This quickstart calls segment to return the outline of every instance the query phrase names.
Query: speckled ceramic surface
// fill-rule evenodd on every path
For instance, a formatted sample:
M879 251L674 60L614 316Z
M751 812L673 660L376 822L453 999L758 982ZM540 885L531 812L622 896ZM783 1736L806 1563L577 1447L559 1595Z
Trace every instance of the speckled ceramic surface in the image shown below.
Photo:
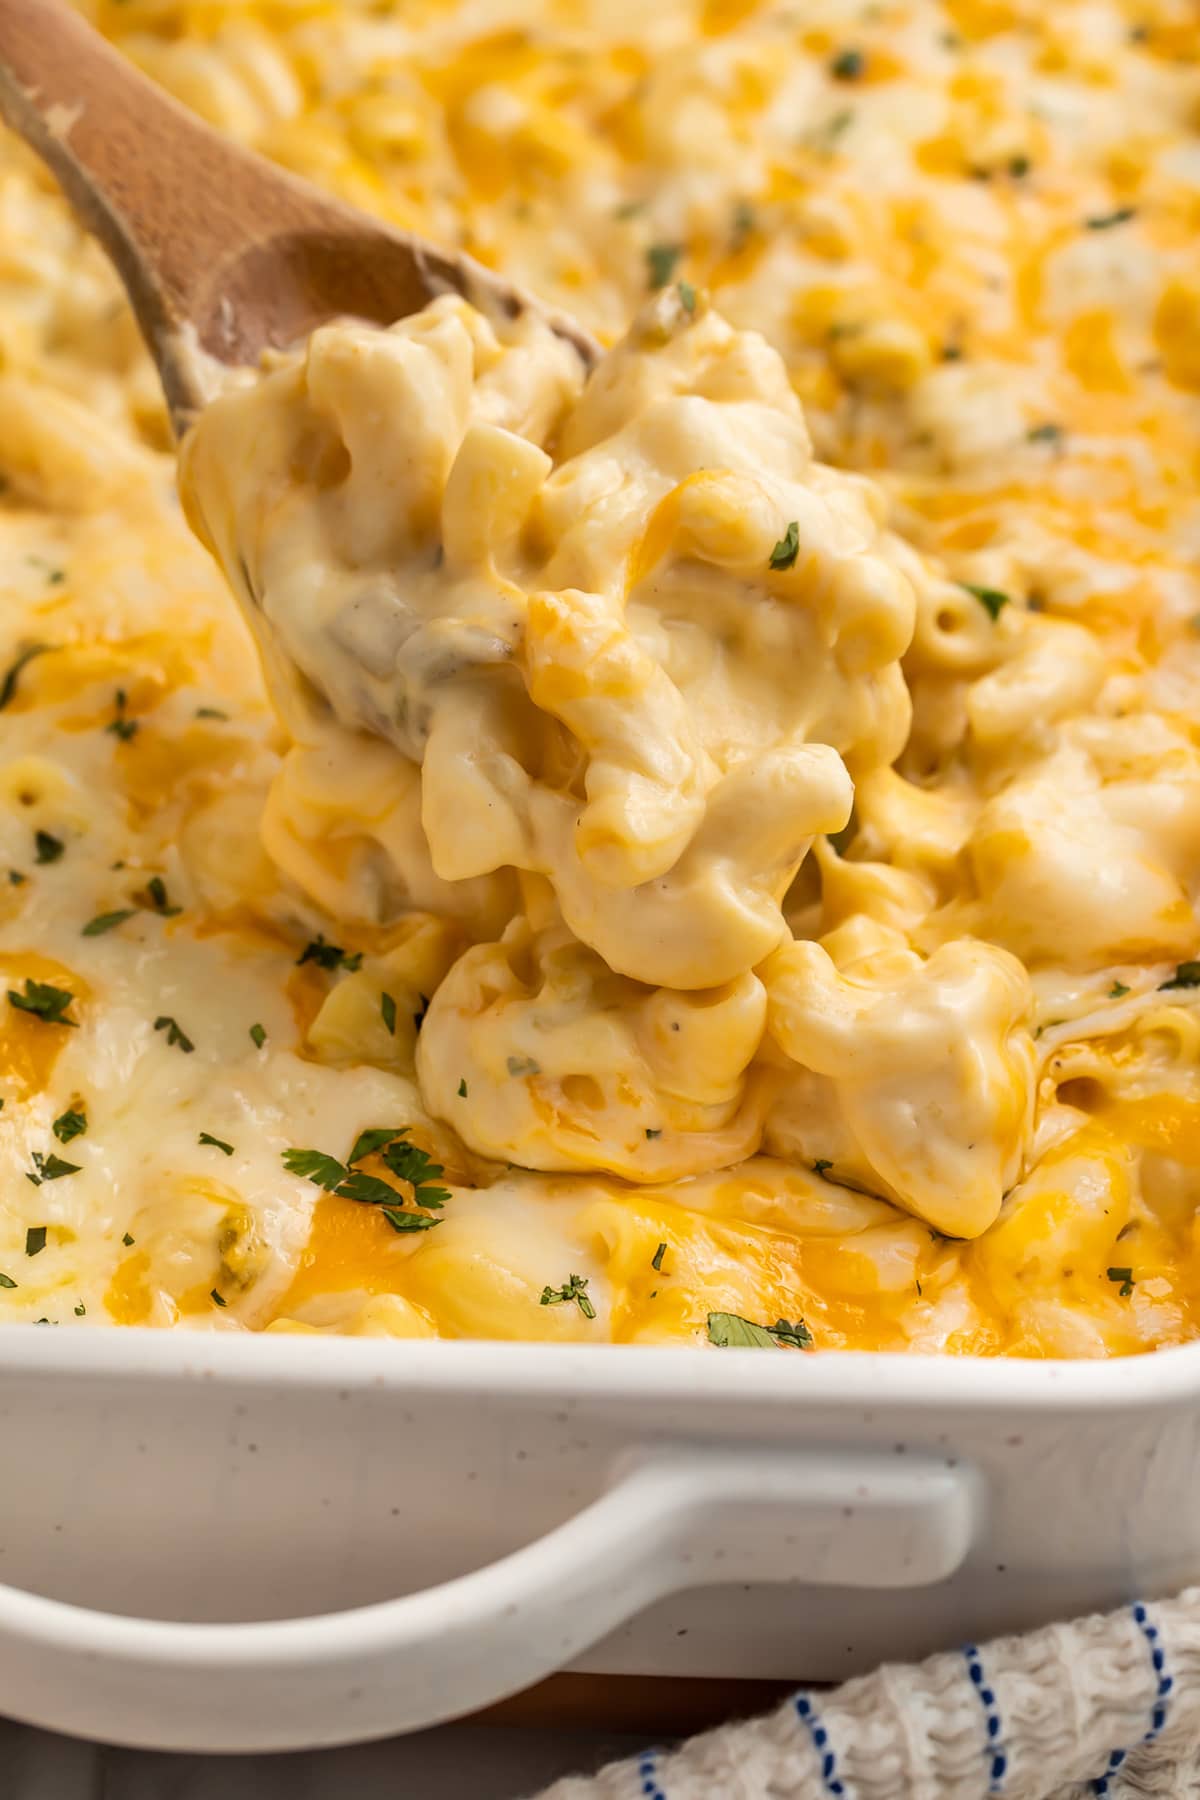
M613 1673L830 1680L958 1643L1181 1589L1200 1574L1200 1513L1178 1503L1200 1475L1200 1356L1193 1348L1106 1364L1045 1364L833 1355L796 1357L462 1343L200 1339L128 1332L80 1337L15 1328L3 1335L0 1402L9 1474L0 1492L0 1705L11 1715L89 1738L167 1749L253 1751L367 1741L461 1717L564 1667Z

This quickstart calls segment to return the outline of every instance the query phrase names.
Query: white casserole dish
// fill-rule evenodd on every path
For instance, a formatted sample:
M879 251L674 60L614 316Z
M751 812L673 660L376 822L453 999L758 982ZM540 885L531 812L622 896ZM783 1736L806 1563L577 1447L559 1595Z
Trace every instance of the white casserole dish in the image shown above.
M616 1673L833 1680L896 1657L1176 1588L1200 1574L1200 1514L1187 1501L1200 1468L1200 1351L1192 1347L1105 1364L435 1342L7 1329L0 1380L6 1471L0 1553L0 1711L107 1742L204 1751L265 1750L340 1743L421 1727L483 1706L563 1667Z

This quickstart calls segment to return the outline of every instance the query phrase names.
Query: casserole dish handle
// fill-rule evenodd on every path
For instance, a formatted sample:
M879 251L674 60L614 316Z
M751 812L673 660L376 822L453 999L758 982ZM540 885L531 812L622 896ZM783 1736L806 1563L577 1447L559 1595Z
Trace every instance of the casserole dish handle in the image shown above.
M814 1449L721 1451L685 1446L624 1461L601 1497L539 1539L482 1568L420 1592L325 1616L242 1623L187 1623L98 1612L0 1584L0 1707L10 1715L99 1740L166 1749L256 1751L345 1743L420 1728L478 1709L545 1677L655 1601L674 1591L718 1582L778 1582L909 1588L945 1579L962 1563L973 1539L977 1496L972 1472L929 1457Z

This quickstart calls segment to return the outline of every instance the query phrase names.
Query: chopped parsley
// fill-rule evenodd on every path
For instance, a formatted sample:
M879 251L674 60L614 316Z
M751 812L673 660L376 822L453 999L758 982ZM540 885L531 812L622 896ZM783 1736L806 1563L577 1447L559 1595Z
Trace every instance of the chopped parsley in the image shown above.
M588 1279L572 1272L567 1282L556 1289L548 1285L544 1287L540 1299L540 1305L545 1306L575 1302L585 1318L593 1321L596 1317L595 1308L587 1295Z
M0 1273L0 1288L7 1289L16 1289L18 1285L11 1277L6 1274Z
M397 1008L395 998L389 993L383 992L380 999L380 1012L385 1027L390 1035L395 1036L397 1017Z
M265 1029L261 1023L255 1023L249 1029L249 1035L257 1048L261 1049L266 1041L267 1034Z
M1029 429L1026 434L1027 441L1031 443L1058 443L1064 435L1063 428L1054 422L1044 422Z
M794 1324L780 1318L771 1329L771 1334L781 1346L803 1349L811 1348L813 1341L812 1334L803 1319L797 1319Z
M193 1041L186 1035L172 1016L162 1014L154 1022L154 1031L165 1030L167 1034L167 1043L169 1047L179 1047L184 1054L191 1054L195 1048Z
M31 1154L35 1172L26 1172L26 1179L36 1186L40 1186L46 1181L55 1180L79 1171L80 1165L72 1164L54 1154L46 1156L36 1151Z
M449 1191L437 1184L444 1173L443 1167L432 1160L426 1152L417 1146L400 1140L408 1136L406 1127L388 1149L383 1152L383 1161L394 1176L412 1185L415 1205L431 1209L440 1209L450 1197Z
M8 880L11 885L17 886L27 883L28 877L19 871L11 868L8 872Z
M78 1022L65 1016L75 997L70 991L26 978L22 994L7 989L7 997L11 1005L38 1018L44 1022L74 1028Z
M60 1143L65 1144L87 1132L88 1121L84 1111L70 1108L53 1121L52 1132Z
M696 307L696 291L693 285L685 281L680 281L677 285L677 293L683 310L690 315L694 315Z
M365 1204L384 1206L394 1206L399 1196L391 1185L382 1179L355 1170L348 1172L335 1190L338 1197Z
M397 1203L403 1198L391 1184L354 1168L353 1164L378 1153L391 1174L411 1187L414 1206L432 1211L439 1210L450 1197L449 1191L438 1184L445 1170L421 1148L407 1141L410 1127L396 1128L369 1128L360 1133L345 1163L317 1150L289 1149L281 1153L285 1169L342 1198L381 1206L395 1230L404 1231L428 1228L439 1221L403 1211Z
M743 249L750 236L757 229L757 220L755 210L749 202L742 200L736 204L733 216L730 249L735 253Z
M394 1230L400 1233L405 1233L429 1229L439 1224L440 1220L425 1213L403 1210L390 1205L381 1207L382 1213Z
M1109 1267L1106 1271L1107 1278L1112 1282L1120 1284L1118 1291L1120 1298L1128 1297L1133 1293L1134 1283L1131 1267Z
M398 1135L394 1128L370 1128L361 1132L355 1141L347 1160L347 1165L353 1165L378 1152L387 1147Z
M797 559L799 544L799 522L794 520L788 523L784 537L775 543L769 558L769 567L773 570L780 571L792 569Z
M683 245L661 243L648 246L645 253L646 258L648 283L651 289L657 291L667 286L671 281L683 253Z
M967 582L961 582L957 584L980 602L984 607L993 621L997 620L1002 609L1010 603L1010 595L1000 590Z
M152 910L164 917L176 916L182 912L182 907L170 904L166 887L161 877L155 875L147 882L146 891L151 904L147 910Z
M29 663L37 657L51 650L54 646L46 644L33 644L21 651L9 666L0 684L0 711L4 710L12 701L16 693L21 673Z
M468 1090L467 1083L465 1078L461 1078L457 1090L458 1097L466 1098L468 1094Z
M1115 999L1121 998L1128 994L1131 990L1129 986L1118 980L1114 981L1113 985L1109 991L1109 997Z
M326 941L322 933L318 933L316 938L308 943L297 960L296 966L302 966L309 962L315 962L322 970L333 971L340 967L350 972L356 972L362 965L362 952L348 953L341 947Z
M117 689L115 696L115 716L104 728L106 733L114 735L123 742L130 742L137 733L139 726L137 721L126 717L127 697L125 689Z
M223 721L227 721L229 717L228 713L211 706L196 708L195 717Z
M1027 155L1019 153L1010 157L1008 164L1008 173L1015 179L1023 179L1029 172L1032 165Z
M843 82L853 82L862 78L866 71L867 59L864 52L855 48L847 48L838 53L829 64L829 73L836 80Z
M215 1147L227 1156L232 1156L234 1152L234 1147L228 1143L202 1130L198 1137L198 1145Z
M507 1071L510 1076L517 1077L540 1074L540 1064L532 1057L510 1055L506 1062Z
M134 1245L135 1241L133 1237L127 1231L122 1238L122 1244L126 1247L130 1247Z
M657 1271L662 1272L662 1266L663 1258L668 1247L666 1241L662 1241L658 1245L652 1261L651 1266Z
M809 1349L812 1345L812 1336L802 1318L793 1323L781 1319L772 1327L759 1325L734 1314L725 1312L709 1312L707 1322L708 1341L719 1347L752 1347Z
M47 1227L43 1226L29 1227L26 1232L25 1253L27 1257L35 1256L43 1251L46 1245L47 1233Z
M219 1291L214 1288L210 1293L210 1297L217 1306L221 1308L228 1306L226 1301Z
M75 1316L82 1317L86 1315L86 1305L81 1302L73 1308Z
M103 935L116 928L135 915L135 909L118 909L95 916L83 927L81 935L91 938Z
M1160 991L1200 987L1200 961L1193 960L1181 962L1177 967L1174 975L1160 985Z
M1084 221L1085 228L1092 231L1106 230L1128 222L1136 216L1136 209L1131 206L1124 206L1106 214L1087 216Z
M817 1159L812 1166L812 1171L820 1178L825 1179L827 1171L831 1169L833 1165L831 1161L827 1159Z
M645 1128L644 1135L647 1140L654 1140L658 1138L662 1135L662 1128Z
M289 1172L306 1179L326 1191L333 1191L346 1176L346 1167L336 1159L314 1150L288 1149L282 1153L283 1166Z
M35 835L35 862L40 865L52 864L61 858L66 847L62 840L43 830L36 830Z

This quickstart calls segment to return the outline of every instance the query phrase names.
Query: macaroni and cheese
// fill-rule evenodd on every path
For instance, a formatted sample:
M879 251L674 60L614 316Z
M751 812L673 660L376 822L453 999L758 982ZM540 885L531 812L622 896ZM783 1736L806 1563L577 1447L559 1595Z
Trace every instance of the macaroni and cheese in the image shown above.
M821 0L797 10L754 0L671 0L654 11L597 1L93 0L83 8L132 58L220 129L380 216L466 249L581 318L606 347L593 374L536 317L494 321L449 295L386 330L343 320L231 381L183 442L177 479L160 396L116 281L27 154L5 140L0 165L0 970L7 995L0 1034L0 1313L17 1321L1094 1357L1151 1349L1200 1335L1200 501L1200 50L1189 0Z

